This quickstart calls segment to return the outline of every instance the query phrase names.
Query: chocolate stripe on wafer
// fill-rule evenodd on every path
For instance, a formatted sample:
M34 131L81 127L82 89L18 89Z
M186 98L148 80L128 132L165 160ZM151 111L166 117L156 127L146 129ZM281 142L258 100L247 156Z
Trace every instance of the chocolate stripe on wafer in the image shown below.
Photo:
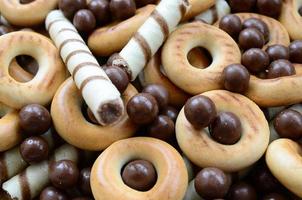
M83 98L88 106L95 116L98 122L103 125L108 125L113 123L120 119L124 112L124 106L121 95L117 89L112 83L104 71L99 65L87 46L72 24L65 18L61 11L56 10L49 13L46 19L46 26L51 37L60 52L61 56L65 63L76 85L81 91ZM109 119L105 114L97 112L106 106L112 105L113 101L117 107L112 112L116 113L115 117ZM102 82L93 81L91 80L102 79ZM103 112L110 112L109 109ZM108 116L113 116L109 114Z
M7 172L7 168L5 160L5 154L1 154L0 157L0 185L6 180L7 180L8 175Z
M139 44L140 47L143 52L145 59L145 60L149 60L151 57L151 53L152 55L151 49L148 43L143 36L142 37L140 33L136 33L134 37L133 37L135 41Z
M26 174L25 175L26 171L22 172L21 172L19 176L19 180L21 188L21 192L23 200L24 199L31 199L30 189Z
M159 14L157 10L154 10L154 11L151 15L157 22L160 26L163 34L164 34L164 39L166 39L168 37L169 33L169 29L168 25L163 17Z

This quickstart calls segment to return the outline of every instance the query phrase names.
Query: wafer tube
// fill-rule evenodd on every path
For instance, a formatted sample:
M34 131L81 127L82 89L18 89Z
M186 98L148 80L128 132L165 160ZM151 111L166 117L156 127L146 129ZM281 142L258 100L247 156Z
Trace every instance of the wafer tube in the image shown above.
M49 13L46 19L46 28L55 44L59 50L62 58L72 76L75 83L80 90L85 101L93 113L99 123L103 125L109 125L119 120L124 112L124 105L119 92L110 80L104 71L100 66L73 25L65 18L61 11L56 10Z
M166 39L171 31L173 31L189 8L189 4L187 0L162 0L156 7L150 16L139 29L127 44L121 51L112 61L113 65L123 66L130 76L132 81L134 80L154 54L155 54Z
M5 192L12 198L15 198L19 200L27 200L32 199L38 195L49 183L49 166L52 161L66 160L70 160L74 162L78 162L78 153L76 148L70 145L66 144L56 150L51 160L49 161L44 161L37 164L32 165L25 169L24 171L5 182L2 187Z

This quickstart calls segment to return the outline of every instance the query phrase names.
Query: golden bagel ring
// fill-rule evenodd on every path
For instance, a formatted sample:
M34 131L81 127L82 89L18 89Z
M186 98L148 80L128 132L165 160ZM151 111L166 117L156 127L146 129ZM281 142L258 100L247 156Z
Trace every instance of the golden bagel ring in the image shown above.
M133 135L137 128L130 120L126 114L115 124L108 126L95 125L87 121L84 117L82 113L81 108L83 101L79 92L71 77L62 84L56 93L53 99L51 107L51 115L53 120L54 126L59 135L69 143L79 148L87 150L102 150L104 149L114 142L118 140L130 137ZM125 103L127 103L129 99L137 93L136 89L130 84L126 90L123 95Z
M65 79L65 69L59 55L58 50L46 37L34 32L22 31L18 31L0 36L0 102L2 102L10 107L19 109L28 104L33 103L37 103L43 105L50 103L56 90ZM9 75L9 66L11 62L17 55L29 55L36 59L39 65L39 70L33 79L25 83L19 82Z
M91 186L94 197L97 200L157 200L161 199L170 200L182 200L185 194L188 183L188 176L185 164L181 156L174 148L164 141L153 138L143 137L137 137L121 140L116 142L103 151L94 164L91 173ZM138 191L131 188L124 184L121 175L121 171L124 165L135 159L141 159L150 161L154 166L157 172L157 181L152 189L145 192Z
M228 172L235 172L248 167L257 161L264 154L269 142L269 137L270 133L268 124L262 111L256 104L246 97L242 95L222 90L214 90L200 94L210 98L216 106L217 112L232 112L237 115L241 122L242 130L241 139L233 145L223 145L211 139L207 129L197 130L187 120L184 113L184 109L181 110L176 121L176 135L179 146L186 156L195 164L200 167L216 167Z
M284 0L282 4L282 8L281 13L279 19L280 22L284 25L288 32L292 40L301 40L302 38L302 29L301 31L302 23L302 18L300 14L299 15L298 10L302 5L302 1L300 0Z
M0 3L0 9L1 15L2 15L7 19L10 24L21 26L31 26L38 25L43 23L47 15L51 10L55 9L58 3L58 0L36 0L32 2L26 4L22 4L21 5L20 0L1 0Z
M302 189L301 191L302 185L302 146L298 143L289 139L281 138L283 139L278 139L272 142L268 147L266 154L266 162L270 170L275 177L288 189L292 192L296 194L297 196L302 197Z
M198 94L209 90L222 89L223 87L221 79L223 69L229 64L240 63L241 57L241 53L237 44L227 33L214 26L199 22L193 22L181 26L170 35L163 48L162 53L162 64L168 78L176 85L188 93L193 94ZM187 54L195 47L204 47L211 53L213 60L209 67L201 69L195 67L190 64L187 58Z

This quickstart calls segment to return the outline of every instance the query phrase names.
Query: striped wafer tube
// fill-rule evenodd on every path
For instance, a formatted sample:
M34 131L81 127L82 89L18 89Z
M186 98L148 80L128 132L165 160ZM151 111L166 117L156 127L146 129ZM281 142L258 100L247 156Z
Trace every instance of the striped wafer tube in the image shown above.
M25 168L26 168L28 164L24 161L21 155L19 150L19 146L14 148L0 154L0 184L14 176L19 173ZM55 145L55 140L52 133L51 134L51 129L50 129L40 137L43 137L48 144L49 146L49 150L53 149Z
M56 10L49 13L46 19L46 28L59 51L62 58L69 71L72 76L75 83L79 89L85 101L95 116L98 122L103 125L108 125L118 121L124 112L124 105L119 92L110 80L104 71L99 65L97 61L75 28L64 16L60 10Z
M52 161L66 160L70 160L76 162L78 161L78 152L76 148L70 145L66 144L56 150L51 160L49 161L44 161L40 163L32 165L25 169L24 171L10 179L3 184L2 188L11 198L15 198L19 200L28 200L32 199L38 195L39 195L42 190L49 184L49 166Z
M202 20L209 24L213 24L214 23L219 19L224 16L230 13L230 7L226 1L224 0L217 0L215 5L213 6L209 9L203 12L195 17L195 20Z
M151 58L157 51L166 39L171 31L173 31L187 11L189 7L189 4L187 0L162 0L157 6L150 16L139 29L127 44L121 51L112 61L113 65L123 66L130 76L133 81Z

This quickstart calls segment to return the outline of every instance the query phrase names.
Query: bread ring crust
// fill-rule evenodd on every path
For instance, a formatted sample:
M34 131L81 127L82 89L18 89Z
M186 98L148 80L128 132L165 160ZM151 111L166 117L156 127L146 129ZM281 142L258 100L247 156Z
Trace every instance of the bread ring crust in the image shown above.
M185 91L191 94L198 94L209 90L222 89L221 77L223 69L229 64L240 63L241 55L239 48L235 41L225 32L214 26L199 22L193 22L181 26L170 35L162 50L162 63L168 78L176 85ZM187 56L190 50L199 46L204 47L211 53L213 60L209 67L204 69L196 68L189 63Z
M51 109L51 115L53 120L54 126L60 136L64 139L69 143L79 148L87 150L102 150L104 149L114 142L118 140L130 137L133 135L137 128L130 120L126 114L115 124L103 127L103 126L93 124L87 121L84 117L82 113L81 108L83 101L79 92L71 77L62 84L56 93L53 99ZM137 93L136 89L130 84L126 90L123 95L125 103L127 103L129 99Z
M6 34L0 37L0 101L13 108L19 109L24 106L31 103L37 103L42 105L46 105L51 101L56 90L65 79L65 68L59 56L57 48L44 36L37 33L25 31L19 31ZM18 55L23 55L23 54L31 56L36 59L39 65L39 70L33 79L27 82L23 83L16 81L9 73L9 66L12 60Z
M154 138L142 137L136 137L122 140L115 142L105 150L102 153L93 165L91 173L91 186L94 197L97 200L157 200L161 199L170 200L180 200L184 197L188 182L188 176L185 164L180 154L171 146L167 143ZM150 161L154 166L157 172L157 181L153 188L145 192L141 192L133 189L125 185L121 177L121 171L124 165L134 159L141 159Z
M184 109L181 110L176 121L176 135L179 146L188 158L194 163L200 167L216 167L228 172L234 172L246 168L256 162L264 154L269 142L269 127L267 122L263 113L257 105L246 97L242 95L222 90L214 90L200 94L210 98L216 105L217 112L232 112L239 117L242 127L242 135L240 140L233 145L224 145L215 141L210 137L207 129L197 130L188 122L184 114Z
M51 10L55 9L58 3L58 0L36 0L30 3L26 4L22 4L21 5L20 0L1 0L0 3L0 11L3 16L9 21L9 23L20 26L29 26L38 25L44 22L45 19L47 15Z
M288 189L300 197L302 197L302 189L301 191L302 185L302 146L293 140L282 138L283 139L278 139L272 142L268 147L266 154L266 162L270 170L275 177Z

